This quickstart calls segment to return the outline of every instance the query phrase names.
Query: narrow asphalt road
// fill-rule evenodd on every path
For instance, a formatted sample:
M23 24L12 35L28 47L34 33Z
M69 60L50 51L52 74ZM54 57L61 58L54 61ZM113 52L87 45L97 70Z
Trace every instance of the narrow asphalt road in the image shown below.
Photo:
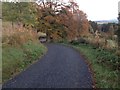
M3 88L92 88L92 79L91 74L88 68L89 68L86 63L85 63L83 59L77 51L69 47L63 45L53 44L47 44L48 50L48 51L45 56L44 56L37 62L32 65L24 71L20 73L20 74L16 76L12 79L7 82L3 85Z

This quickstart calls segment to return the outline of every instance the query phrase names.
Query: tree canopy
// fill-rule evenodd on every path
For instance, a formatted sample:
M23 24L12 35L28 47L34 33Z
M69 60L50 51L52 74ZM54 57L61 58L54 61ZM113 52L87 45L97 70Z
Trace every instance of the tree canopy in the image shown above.
M65 39L72 40L76 38L80 38L78 37L86 35L89 33L89 23L87 19L87 17L85 13L83 11L79 10L79 7L76 2L70 1L67 3L62 2L59 0L52 2L44 2L40 0L38 5L36 5L39 15L38 20L39 22L38 27L38 31L41 31L47 33L49 39L51 36L54 39L58 39L56 40L60 39L59 40L64 38Z
M12 3L7 2L3 2L2 5L2 11L3 21L7 21L18 22L16 23L20 22L24 24L28 24L34 26L36 22L37 13L33 3L21 2L17 3L19 2L15 3L11 2Z
M18 22L25 24L30 25L36 28L38 32L43 32L47 34L47 37L48 39L59 40L65 39L70 40L78 39L82 36L85 36L89 34L89 23L87 17L85 13L79 9L79 7L76 2L73 1L75 0L68 0L70 1L66 3L61 0L48 1L44 2L44 0L38 0L37 3L29 3L25 2L13 3L4 2L3 5L2 12L3 10L3 21L7 21Z

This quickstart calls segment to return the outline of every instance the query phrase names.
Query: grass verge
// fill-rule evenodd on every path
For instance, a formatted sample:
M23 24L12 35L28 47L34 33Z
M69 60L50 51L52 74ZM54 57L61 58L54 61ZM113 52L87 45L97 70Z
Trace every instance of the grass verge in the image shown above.
M45 47L40 43L38 39L38 35L36 31L31 27L27 28L26 28L21 25L20 27L17 23L14 23L14 27L13 28L11 22L3 22L2 37L2 82L0 82L1 83L3 83L17 74L28 67L28 66L34 62L46 52L46 47Z
M104 62L105 61L104 58L103 58L103 62L99 62L100 60L98 59L98 55L102 57L109 57L113 60L114 58L115 57L111 58L110 55L113 56L115 56L109 52L103 50L101 55L101 51L99 49L95 49L93 46L84 44L80 44L78 45L72 45L72 47L76 48L78 50L83 54L85 55L85 56L88 60L89 63L90 61L93 71L94 75L96 82L96 84L95 82L97 88L120 88L120 84L119 81L120 81L119 77L120 73L119 70L112 69L112 68L108 66L111 66L105 63L108 61ZM106 52L107 52L106 56L104 56L102 55ZM115 63L111 62L113 63L108 63L110 64ZM103 64L104 63L106 64Z
M4 82L6 81L15 75L23 70L38 59L41 56L45 53L46 49L42 44L35 42L30 41L26 43L25 43L22 45L17 47L9 46L3 46L2 49L3 53L2 51L2 68L3 66L2 71L2 81Z

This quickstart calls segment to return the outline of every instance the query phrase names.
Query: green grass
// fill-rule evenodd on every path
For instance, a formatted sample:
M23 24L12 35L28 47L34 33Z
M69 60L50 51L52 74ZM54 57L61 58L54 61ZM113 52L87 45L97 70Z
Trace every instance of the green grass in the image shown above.
M2 47L0 43L0 85L2 81Z
M102 52L98 49L94 49L93 46L82 44L78 45L71 45L75 48L78 49L81 53L85 55L85 56L92 65L92 68L94 72L95 76L94 75L96 82L96 87L99 88L120 88L120 84L119 81L120 81L119 77L120 73L119 70L113 69L112 69L111 65L112 63L114 67L114 65L113 58L114 60L118 60L114 57L116 56L114 55L110 52L103 50ZM102 57L103 61L104 62L98 62L101 60L98 58ZM110 63L109 59L111 58L112 58L112 60ZM103 60L107 58L108 58L107 60ZM117 62L119 61L115 61ZM106 53L108 54L105 54ZM107 62L109 63L106 63Z
M28 42L26 43L21 46L16 47L8 46L3 46L2 49L2 76L3 82L7 81L9 79L20 72L26 68L31 64L37 60L39 58L45 53L46 49L42 44L35 42Z

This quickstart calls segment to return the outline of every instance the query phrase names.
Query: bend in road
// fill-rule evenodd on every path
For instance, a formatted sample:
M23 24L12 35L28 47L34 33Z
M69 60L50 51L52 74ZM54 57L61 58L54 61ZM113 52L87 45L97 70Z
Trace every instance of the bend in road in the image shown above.
M63 45L53 44L48 44L47 43L48 51L45 56L44 56L39 60L24 71L20 73L20 74L16 76L12 79L7 82L3 85L3 88L92 88L93 83L91 73L90 73L88 65L85 63L83 59L77 51L69 47Z

